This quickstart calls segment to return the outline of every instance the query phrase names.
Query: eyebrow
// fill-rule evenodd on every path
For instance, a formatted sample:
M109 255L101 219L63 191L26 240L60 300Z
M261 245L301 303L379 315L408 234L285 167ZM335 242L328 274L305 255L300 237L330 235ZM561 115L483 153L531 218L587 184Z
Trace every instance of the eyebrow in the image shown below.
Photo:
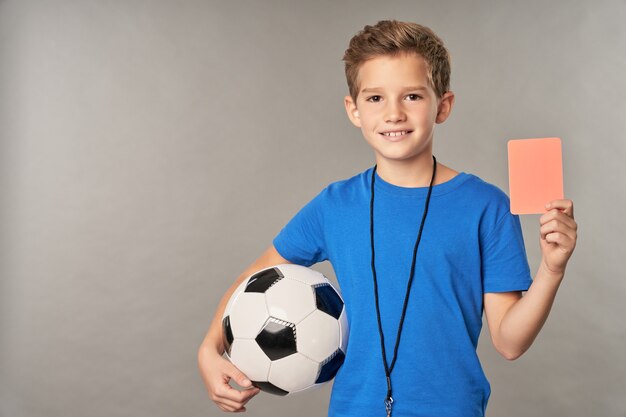
M401 90L403 91L411 91L422 90L426 90L428 89L424 86L413 86L409 87L406 87ZM377 92L383 89L380 87L374 87L370 88L365 88L361 90L361 93L376 92Z

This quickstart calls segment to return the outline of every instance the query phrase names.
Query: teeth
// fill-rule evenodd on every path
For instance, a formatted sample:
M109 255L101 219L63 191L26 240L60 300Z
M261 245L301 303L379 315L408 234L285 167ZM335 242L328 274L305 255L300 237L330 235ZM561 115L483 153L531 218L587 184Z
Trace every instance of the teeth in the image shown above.
M400 136L404 134L408 133L408 131L402 131L398 132L384 132L383 135L388 136L394 137L395 136Z

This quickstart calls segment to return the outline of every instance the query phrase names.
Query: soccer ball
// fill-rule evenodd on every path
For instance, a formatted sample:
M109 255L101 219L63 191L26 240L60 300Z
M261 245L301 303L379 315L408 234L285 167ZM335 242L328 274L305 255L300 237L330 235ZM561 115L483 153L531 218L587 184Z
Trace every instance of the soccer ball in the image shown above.
M278 264L256 272L242 282L232 295L226 307L222 321L223 334L227 357L260 389L269 393L283 396L324 384L333 379L344 360L348 336L348 326L344 304L340 295L323 274L307 267L295 264Z

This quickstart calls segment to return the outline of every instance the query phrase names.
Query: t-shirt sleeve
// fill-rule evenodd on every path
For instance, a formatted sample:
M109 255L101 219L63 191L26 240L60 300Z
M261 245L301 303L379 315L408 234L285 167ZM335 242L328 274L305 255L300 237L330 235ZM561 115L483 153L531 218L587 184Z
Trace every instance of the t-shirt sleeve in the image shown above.
M510 214L507 196L506 201L506 208L500 207L500 216L494 227L484 233L485 237L481 236L481 248L483 289L484 293L491 292L526 291L530 287L532 280L526 254L519 216Z
M273 245L281 256L291 262L308 267L316 263L324 261L328 259L325 239L324 234L323 209L325 205L326 189L324 189L296 213L294 217L285 225L273 239Z

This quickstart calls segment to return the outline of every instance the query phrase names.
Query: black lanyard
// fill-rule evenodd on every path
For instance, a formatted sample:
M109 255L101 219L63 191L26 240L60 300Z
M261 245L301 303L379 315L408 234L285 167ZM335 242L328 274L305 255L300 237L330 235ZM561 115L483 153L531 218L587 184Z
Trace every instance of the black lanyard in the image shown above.
M379 306L378 287L375 268L374 237L374 217L373 213L374 207L374 183L376 168L376 164L372 170L371 187L370 217L371 257L371 265L374 283L374 289L377 318L381 344L382 356L388 388L387 394L384 402L387 414L387 417L391 416L391 412L393 400L392 396L391 373L396 362L401 333L407 307L414 274L416 254L421 238L423 228L427 214L433 185L436 173L436 167L437 163L433 154L433 173L429 187L422 218L413 253L413 258L401 317L398 328L392 361L389 367L387 360Z

